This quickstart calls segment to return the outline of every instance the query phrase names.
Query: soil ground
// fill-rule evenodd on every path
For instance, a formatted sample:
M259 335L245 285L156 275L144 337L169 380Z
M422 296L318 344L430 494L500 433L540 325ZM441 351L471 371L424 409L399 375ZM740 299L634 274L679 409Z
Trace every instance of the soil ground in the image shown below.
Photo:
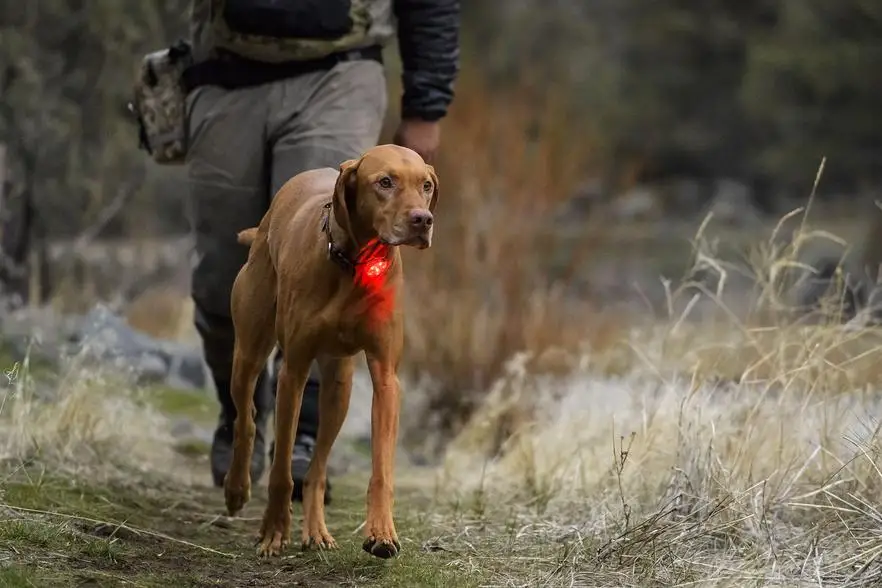
M33 466L6 470L0 534L0 586L381 586L478 586L486 579L481 572L446 567L451 558L444 549L433 549L433 531L424 518L430 507L422 494L402 488L399 494L398 522L404 551L399 559L391 561L376 560L361 549L359 526L363 516L364 475L335 479L335 500L328 508L329 526L341 545L337 551L303 552L293 545L281 559L259 560L253 547L264 503L265 488L261 488L241 516L233 520L224 515L222 492L210 487L176 487L167 480L146 478L107 485L61 477Z

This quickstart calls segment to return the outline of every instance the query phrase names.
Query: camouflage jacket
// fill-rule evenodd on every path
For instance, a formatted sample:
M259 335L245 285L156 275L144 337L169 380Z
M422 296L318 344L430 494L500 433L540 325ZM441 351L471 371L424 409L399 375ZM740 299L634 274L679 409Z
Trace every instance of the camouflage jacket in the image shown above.
M336 52L376 45L384 45L397 33L403 71L402 116L436 121L444 116L453 97L453 85L458 72L459 50L460 0L352 0L353 28L351 33L334 40L277 39L236 35L210 19L216 13L222 0L191 0L190 31L194 60L198 62L211 59L218 48L231 50L247 58L271 62L314 59Z

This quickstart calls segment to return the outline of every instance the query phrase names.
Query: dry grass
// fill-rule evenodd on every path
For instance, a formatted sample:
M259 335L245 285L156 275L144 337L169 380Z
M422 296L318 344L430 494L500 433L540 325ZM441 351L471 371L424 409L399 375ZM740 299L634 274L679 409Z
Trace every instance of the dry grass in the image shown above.
M842 326L833 291L812 325L796 325L787 306L789 281L782 278L782 269L798 266L799 250L811 240L831 238L799 225L794 239L782 241L774 236L751 256L759 289L754 307L743 317L722 306L722 292L683 287L670 293L672 298L699 296L719 303L719 319L708 323L688 320L696 298L683 305L684 313L652 326L621 332L620 344L569 358L575 369L567 375L536 373L527 353L512 360L471 422L449 448L438 485L461 500L477 504L482 529L467 540L495 550L500 561L527 553L529 540L549 536L567 546L553 570L532 580L557 585L700 586L875 586L882 582L882 443L879 414L882 409L882 329ZM696 263L714 266L725 279L727 269L698 238ZM499 584L516 585L522 578L503 574ZM517 519L517 534L505 527ZM464 541L451 531L452 543ZM500 430L514 433L500 440ZM521 426L511 428L512 414Z
M483 409L449 451L440 484L463 500L480 500L483 521L519 519L521 541L548 533L571 546L558 573L576 585L869 586L882 580L882 514L882 480L878 414L882 404L878 383L882 348L878 334L865 332L861 354L831 353L854 343L856 336L827 325L751 337L749 331L722 343L715 332L696 327L672 336L670 325L649 333L642 331L626 336L619 363L633 366L619 377L599 373L588 355L581 367L565 378L537 377L515 361L494 392L494 402ZM502 406L514 398L529 399L536 417L501 446L494 446ZM511 550L500 543L494 543L502 560ZM505 533L499 526L484 531L485 537ZM853 369L858 355L866 369ZM717 347L713 355L702 353L703 347Z
M742 317L722 307L714 323L689 319L696 287L671 290L671 309L685 296L684 314L643 326L611 328L584 345L548 344L506 358L496 379L485 388L476 414L448 448L433 487L425 470L399 472L403 512L419 502L424 513L407 527L408 536L421 538L422 553L393 566L399 582L438 583L442 573L468 579L466 585L519 586L874 586L882 582L882 479L878 413L882 407L879 385L882 333L870 328L846 329L834 317L808 325L793 324L774 269L792 263L798 250L769 243L757 249L755 273L762 288L753 311ZM136 439L154 436L166 426L132 400L113 400L103 379L64 387L68 400L45 406L36 401L5 407L0 418L17 433L6 446L7 457L32 456L38 446L43 459L91 471L98 465L91 452L119 441L122 427L132 450L109 454L125 463L147 463L146 470L168 474L168 443L153 443L141 453ZM696 260L728 271L699 237ZM357 552L327 564L357 570ZM717 292L705 291L706 300L722 300Z
M28 359L17 366L15 380L0 391L0 461L26 463L33 461L51 464L56 471L68 474L111 477L134 471L164 471L177 463L169 418L153 408L134 387L130 378L119 370L97 366L81 357L67 359L64 369L55 377L47 381L45 375L38 379L30 368Z
M567 274L554 283L547 278L548 260L560 257L562 244L549 218L556 207L570 197L576 184L587 177L592 159L590 138L574 127L552 88L533 96L528 87L490 88L478 72L467 68L459 81L457 98L443 126L443 149L436 165L442 185L434 247L427 252L406 252L406 350L404 374L420 381L429 393L420 421L431 420L431 429L446 437L458 431L494 380L502 373L504 362L516 352L527 350L539 353L551 348L573 348L590 341L597 330L605 333L611 318L602 319L592 305L566 295ZM575 267L596 249L595 240L587 233L582 241L565 245Z

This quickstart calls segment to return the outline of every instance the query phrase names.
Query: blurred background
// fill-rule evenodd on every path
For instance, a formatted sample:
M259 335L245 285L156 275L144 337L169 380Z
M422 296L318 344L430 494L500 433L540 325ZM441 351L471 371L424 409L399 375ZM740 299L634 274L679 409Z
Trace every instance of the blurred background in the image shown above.
M424 383L424 405L412 416L418 433L430 422L444 437L457 431L514 353L532 349L553 364L553 349L602 343L609 330L635 320L654 320L674 312L671 290L686 279L697 280L695 261L713 257L741 264L726 283L733 301L749 302L754 282L747 245L765 242L784 215L811 204L796 220L836 234L836 249L873 267L882 256L882 232L873 227L882 213L875 203L882 188L882 3L871 0L755 0L702 2L633 0L474 0L463 3L462 64L455 102L444 124L439 172L442 186L435 246L428 252L408 253L406 378ZM158 167L137 146L137 129L125 112L140 57L186 36L188 1L41 0L0 6L0 181L4 291L29 305L27 317L3 323L5 333L32 331L48 312L60 317L88 315L100 303L140 334L186 346L194 344L188 295L192 254L184 168ZM399 66L395 46L388 49L390 108L383 140L388 142L397 117ZM718 266L708 284L719 286Z

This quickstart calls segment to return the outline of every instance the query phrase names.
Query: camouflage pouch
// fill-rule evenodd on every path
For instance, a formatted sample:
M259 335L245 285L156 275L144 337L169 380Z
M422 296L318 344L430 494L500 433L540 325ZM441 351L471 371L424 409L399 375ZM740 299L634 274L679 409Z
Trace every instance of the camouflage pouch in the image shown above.
M182 164L185 160L188 146L186 106L186 93L181 80L184 70L192 64L190 45L184 41L178 41L174 46L145 55L138 70L134 86L134 99L129 105L129 110L137 120L139 128L139 146L150 154L157 164Z
M303 61L321 58L333 53L348 50L361 43L367 36L372 23L367 0L289 0L282 2L275 0L211 0L211 28L216 46L245 58L265 62Z

